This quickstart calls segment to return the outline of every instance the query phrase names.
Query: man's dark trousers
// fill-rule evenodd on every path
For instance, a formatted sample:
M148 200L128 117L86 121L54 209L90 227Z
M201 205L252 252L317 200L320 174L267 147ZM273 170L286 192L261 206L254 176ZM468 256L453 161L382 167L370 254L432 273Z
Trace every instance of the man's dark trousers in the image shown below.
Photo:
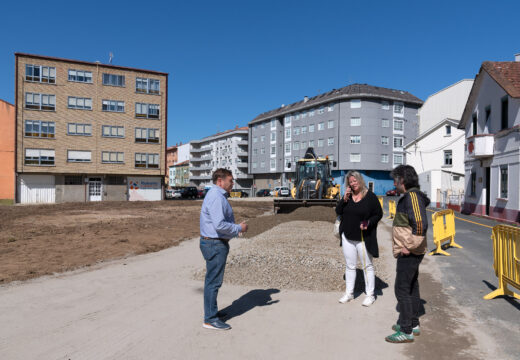
M201 238L200 241L200 248L203 256L206 262L206 272L204 288L204 321L207 323L214 321L218 319L217 314L218 310L217 303L217 299L218 291L223 282L224 273L228 252L229 254L229 245L227 241L217 240L209 240Z
M398 324L400 325L401 331L407 334L412 333L412 328L419 325L418 315L420 307L420 298L418 278L419 272L419 266L424 256L425 255L413 255L415 254L404 255L400 254L397 259L397 263L395 287L395 294L398 302L399 316Z

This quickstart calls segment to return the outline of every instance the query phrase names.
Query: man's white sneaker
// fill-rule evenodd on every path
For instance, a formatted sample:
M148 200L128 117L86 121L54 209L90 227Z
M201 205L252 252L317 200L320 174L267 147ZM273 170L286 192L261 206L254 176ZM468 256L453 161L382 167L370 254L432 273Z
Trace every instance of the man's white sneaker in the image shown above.
M354 299L354 295L350 293L345 293L339 300L340 303L346 303Z
M362 304L363 306L367 307L371 305L375 302L375 297L373 296L366 296Z

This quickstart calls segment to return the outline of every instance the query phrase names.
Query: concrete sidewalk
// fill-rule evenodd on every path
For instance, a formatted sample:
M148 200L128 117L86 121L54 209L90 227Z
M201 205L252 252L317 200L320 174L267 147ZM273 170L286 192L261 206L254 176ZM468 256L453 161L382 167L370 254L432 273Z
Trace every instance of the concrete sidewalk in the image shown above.
M393 279L371 308L361 307L363 296L345 305L338 303L339 293L316 293L224 285L219 292L219 308L230 307L235 316L228 322L234 328L226 333L202 329L202 282L193 280L194 271L204 266L196 238L166 250L103 264L97 267L0 287L0 358L5 359L185 359L209 358L216 359L313 359L318 358L333 359L356 358L389 360L406 357L428 359L451 358L484 358L497 355L490 339L478 332L463 311L442 296L438 299L426 299L426 314L423 318L424 334L413 344L388 344L384 340L396 318ZM436 276L434 262L427 259L422 269L426 277L420 279L423 293L440 292L443 288L433 280ZM386 219L379 228L380 252L390 252L389 223ZM428 328L447 328L454 320L457 324L452 327L460 337L449 337L456 343L446 346L444 338ZM232 240L232 248L240 245L246 239ZM387 256L390 270L395 267L393 257ZM451 319L449 314L457 314L457 319ZM432 316L435 311L439 317Z

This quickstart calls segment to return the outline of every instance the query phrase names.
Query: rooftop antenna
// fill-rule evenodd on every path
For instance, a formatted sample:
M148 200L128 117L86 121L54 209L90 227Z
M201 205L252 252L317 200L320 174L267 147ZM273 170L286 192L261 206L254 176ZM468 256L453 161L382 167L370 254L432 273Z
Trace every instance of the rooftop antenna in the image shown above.
M112 60L114 56L112 52L110 52L109 55L109 64L113 63L112 62Z

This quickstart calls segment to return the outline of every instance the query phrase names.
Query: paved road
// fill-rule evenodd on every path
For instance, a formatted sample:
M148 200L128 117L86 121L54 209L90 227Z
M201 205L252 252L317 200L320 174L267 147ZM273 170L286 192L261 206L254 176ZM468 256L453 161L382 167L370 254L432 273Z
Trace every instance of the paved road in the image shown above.
M492 227L502 223L483 218L456 213L456 235L455 242L461 245L464 249L451 248L446 250L452 256L436 255L432 257L441 270L441 277L443 288L450 297L470 312L476 320L494 339L500 348L504 349L504 353L513 354L513 358L520 358L520 301L509 297L502 297L491 300L484 300L483 296L496 289L498 282L493 269L493 252L491 236ZM428 232L428 242L430 251L435 248L433 241L431 222L431 216L427 217L430 225ZM388 197L385 201L385 209L388 209ZM432 208L428 212L429 216L436 210Z

